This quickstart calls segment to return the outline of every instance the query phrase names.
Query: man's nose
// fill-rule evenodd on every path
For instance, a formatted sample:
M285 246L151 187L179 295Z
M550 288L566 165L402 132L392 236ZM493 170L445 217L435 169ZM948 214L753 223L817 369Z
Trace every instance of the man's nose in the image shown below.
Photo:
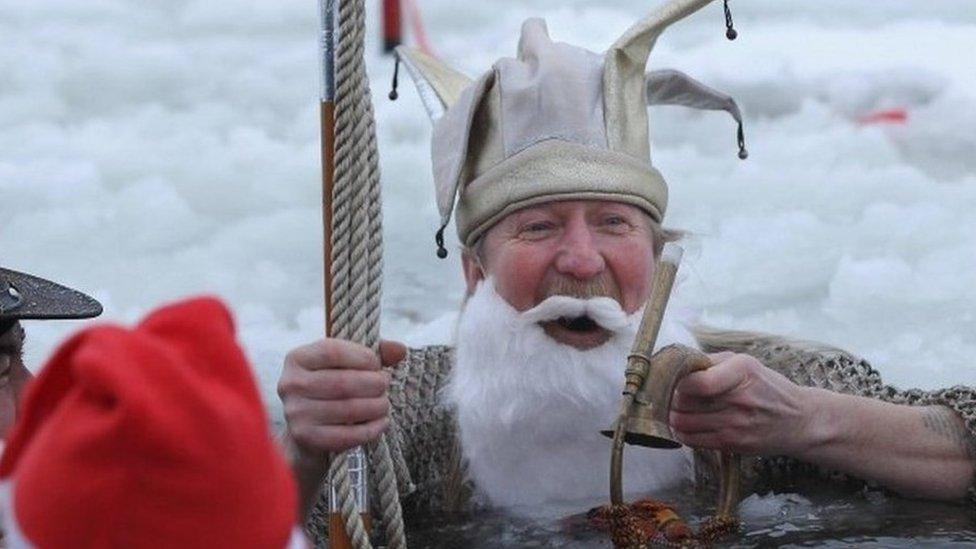
M604 271L606 265L604 258L597 246L590 228L584 220L574 220L566 225L555 266L557 271L562 274L583 280L592 278Z

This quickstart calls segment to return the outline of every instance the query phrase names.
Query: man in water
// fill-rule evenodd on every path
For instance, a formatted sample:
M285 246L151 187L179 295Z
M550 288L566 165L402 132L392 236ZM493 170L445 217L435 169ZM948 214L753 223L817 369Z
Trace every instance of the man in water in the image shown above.
M0 267L0 438L4 438L17 416L18 406L25 387L32 376L23 361L23 349L25 338L25 332L20 320L39 319L73 319L92 318L102 313L102 307L96 300L82 293L38 277Z
M388 428L397 440L416 489L404 504L451 509L472 500L516 508L557 501L594 503L606 500L609 442L598 434L614 419L622 385L622 372L663 243L674 237L661 226L667 202L667 184L650 162L646 105L665 103L726 110L739 120L734 101L674 71L643 73L649 51L664 27L706 4L708 0L676 0L631 28L602 55L550 40L543 22L529 19L523 27L518 59L503 59L473 83L436 60L408 50L399 51L433 119L434 176L442 225L436 239L443 256L442 233L454 210L468 295L460 317L455 346L411 350L386 342L378 357L362 346L330 338L297 348L288 355L279 385L304 501L310 506L324 479L327 454L373 441ZM712 368L686 377L678 386L670 421L676 436L690 448L730 450L748 455L746 477L763 482L825 476L838 472L911 496L958 501L970 492L974 473L973 444L976 421L976 392L965 387L933 392L902 392L886 386L868 364L842 351L755 334L690 330L668 313L658 344L681 343L711 352ZM708 476L702 452L643 450L629 453L623 486L632 491L645 492ZM740 156L745 156L740 122Z

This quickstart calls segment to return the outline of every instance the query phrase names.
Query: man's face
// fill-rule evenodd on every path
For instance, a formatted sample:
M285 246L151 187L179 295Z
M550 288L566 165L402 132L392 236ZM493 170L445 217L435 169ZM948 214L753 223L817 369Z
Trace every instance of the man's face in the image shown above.
M472 293L479 280L491 275L497 293L518 311L527 311L551 295L573 295L579 297L605 295L615 298L628 314L638 310L648 297L654 266L651 220L642 210L628 204L606 201L558 201L522 209L505 217L484 234L480 259L466 254L463 261L468 291ZM612 334L594 325L551 322L544 326L546 333L558 341L582 349L592 348L606 342Z
M24 340L24 331L18 321L0 335L0 438L5 438L16 417L20 399L24 388L32 376L25 366L22 359Z

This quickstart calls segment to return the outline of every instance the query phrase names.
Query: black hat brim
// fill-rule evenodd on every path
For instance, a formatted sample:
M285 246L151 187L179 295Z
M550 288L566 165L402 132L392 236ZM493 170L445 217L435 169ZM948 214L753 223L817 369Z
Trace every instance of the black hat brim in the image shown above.
M8 310L0 310L0 321L28 319L80 319L96 317L103 312L102 305L95 299L81 292L39 277L16 271L0 268L0 278L4 279L20 295L20 303Z

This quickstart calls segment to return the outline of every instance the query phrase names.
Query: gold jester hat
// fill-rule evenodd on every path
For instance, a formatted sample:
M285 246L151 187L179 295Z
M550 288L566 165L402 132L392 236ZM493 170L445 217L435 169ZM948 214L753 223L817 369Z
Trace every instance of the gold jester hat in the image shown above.
M651 162L647 107L656 104L684 105L692 108L727 111L738 122L739 157L745 157L740 110L733 99L675 70L645 71L650 51L664 29L708 4L712 0L672 0L629 29L602 55L567 43L551 41L544 21L534 17L523 24L516 58L502 58L475 81L422 52L401 46L396 51L416 85L433 124L432 146L433 172L441 225L437 235L438 255L444 258L443 233L456 206L456 224L459 240L469 247L497 221L517 209L549 201L581 199L610 200L636 205L660 223L667 207L668 189L665 180Z

